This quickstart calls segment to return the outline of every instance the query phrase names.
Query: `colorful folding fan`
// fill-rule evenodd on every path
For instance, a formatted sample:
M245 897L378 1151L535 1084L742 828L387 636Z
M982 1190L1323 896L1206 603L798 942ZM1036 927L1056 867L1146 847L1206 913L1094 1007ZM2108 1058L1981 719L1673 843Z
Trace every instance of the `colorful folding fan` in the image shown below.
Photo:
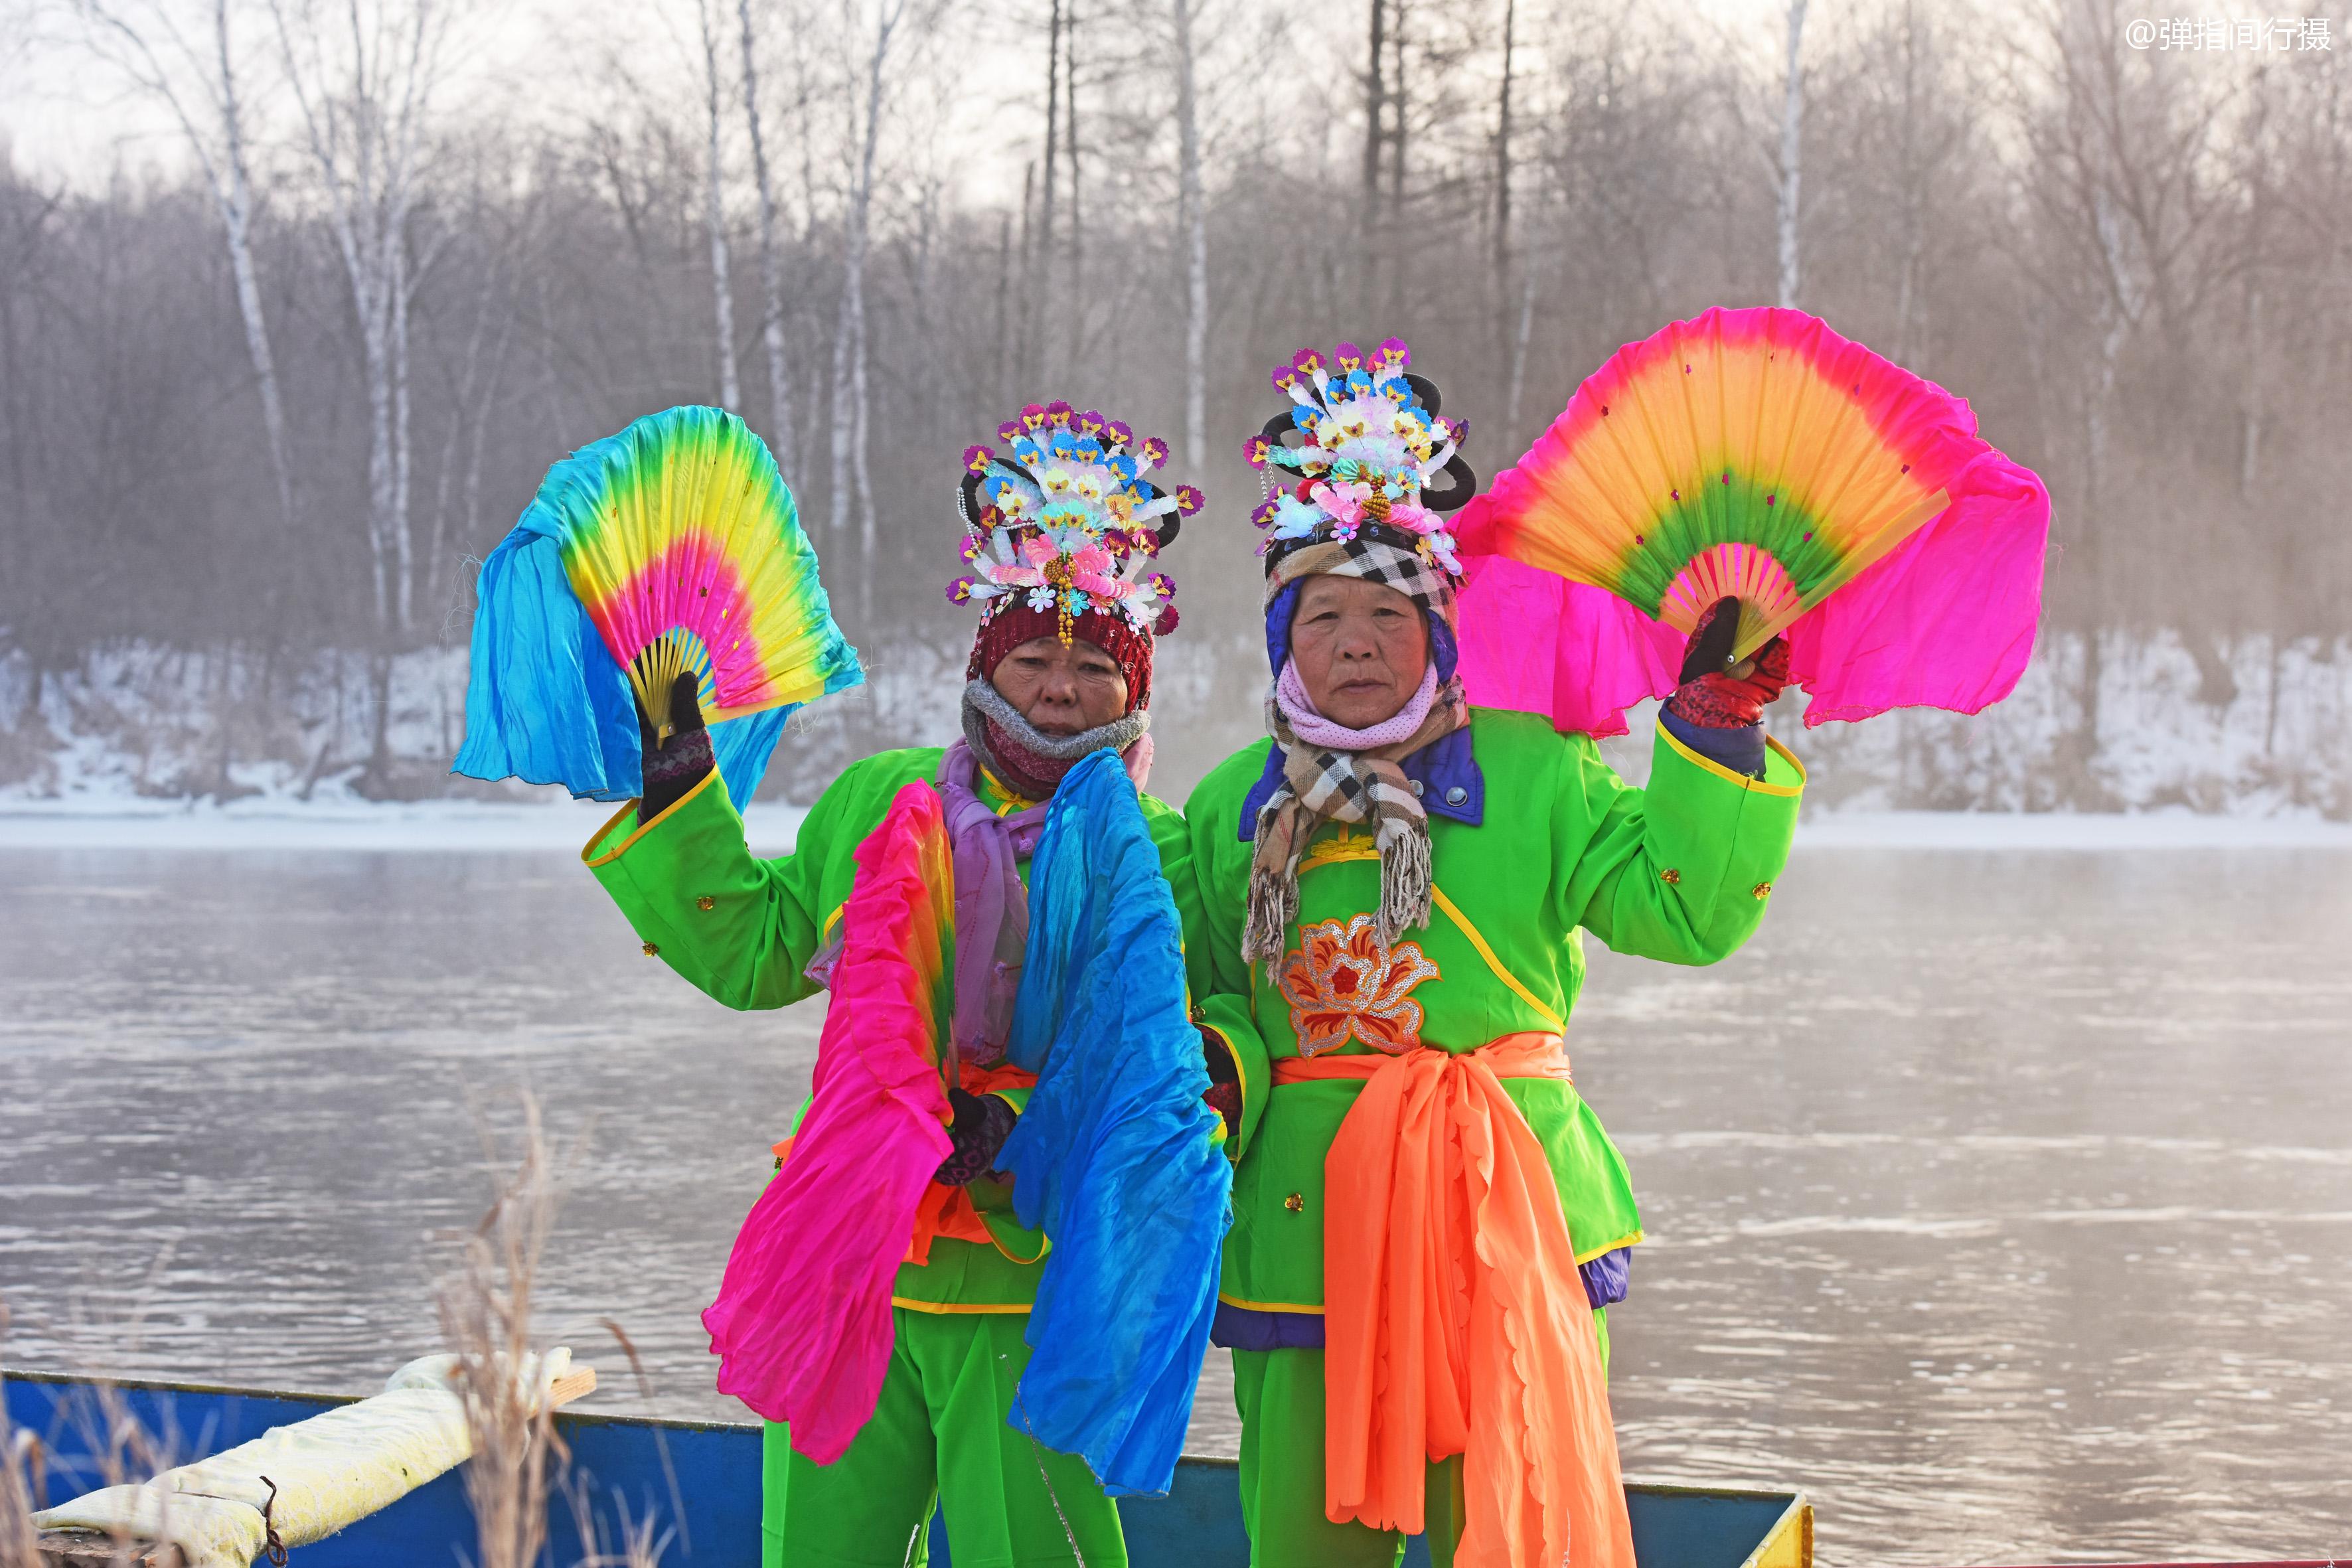
M794 1447L822 1464L838 1458L873 1413L894 1343L889 1291L932 1174L950 1150L940 1065L946 998L945 953L951 949L953 879L940 802L929 786L918 781L902 787L882 822L856 851L859 870L841 914L842 948L830 973L831 997L820 1039L810 1102L781 1169L747 1216L704 1324L722 1362L718 1386L766 1418L790 1424Z
M784 720L797 707L862 680L856 655L833 621L814 552L766 445L736 416L716 407L679 406L644 418L554 465L521 519L482 567L465 740L455 770L472 776L564 784L574 795L624 800L642 789L632 692L667 736L671 682L691 671L731 799L748 805Z
M2050 515L2040 479L1979 438L1967 404L1794 310L1715 310L1622 349L1585 382L1531 450L1459 514L1464 668L1472 702L1548 712L1560 728L1618 732L1625 706L1671 690L1683 639L1706 607L1726 594L1742 603L1736 659L1787 631L1794 679L1811 694L1807 724L1922 703L1972 712L2009 694L2031 655ZM1524 635L1531 615L1556 626L1551 640Z

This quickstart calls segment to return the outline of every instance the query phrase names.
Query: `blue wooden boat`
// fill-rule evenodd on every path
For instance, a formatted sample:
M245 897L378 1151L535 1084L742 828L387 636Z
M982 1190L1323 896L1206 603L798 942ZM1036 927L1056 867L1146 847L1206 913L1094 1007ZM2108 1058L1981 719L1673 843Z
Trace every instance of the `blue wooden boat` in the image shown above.
M656 1519L671 1536L660 1561L682 1568L758 1568L761 1432L755 1425L661 1420L564 1412L557 1419L590 1520L610 1551L623 1519ZM90 1450L110 1410L127 1415L167 1447L172 1463L187 1463L350 1402L349 1397L138 1381L95 1383L39 1373L2 1373L8 1423L41 1439L47 1507L109 1484ZM1632 1484L1626 1490L1640 1568L1811 1568L1813 1559L1813 1510L1801 1492ZM1127 1500L1120 1505L1133 1568L1246 1568L1248 1558L1232 1461L1185 1458L1168 1498ZM456 1563L473 1553L474 1529L458 1475L446 1474L340 1534L296 1552L301 1568L405 1568ZM550 1564L568 1568L588 1553L572 1506L559 1500L550 1508ZM2352 1568L2352 1558L2265 1563L2139 1565L2143 1568ZM944 1533L933 1520L931 1562L951 1568ZM1427 1568L1428 1555L1417 1539L1406 1553L1407 1568Z
M661 1562L682 1568L758 1568L761 1438L757 1426L599 1415L569 1409L556 1418L578 1486L608 1543L619 1538L621 1516L656 1519L673 1534ZM1632 1484L1627 1489L1637 1556L1642 1568L1811 1568L1813 1512L1801 1493ZM338 1396L147 1382L107 1384L110 1401L165 1445L172 1463L188 1463L349 1401ZM1125 1500L1121 1510L1133 1568L1246 1568L1248 1554L1232 1461L1187 1458L1166 1498ZM474 1529L458 1475L451 1472L325 1542L295 1551L297 1568L405 1568L454 1563L473 1552ZM10 1372L4 1385L9 1422L40 1438L46 1460L45 1507L110 1484L90 1451L106 1426L98 1385L83 1380ZM550 1508L550 1563L564 1568L587 1555L572 1506L559 1500ZM931 1562L950 1568L944 1533L933 1520ZM1427 1552L1416 1539L1405 1561L1427 1568Z
M685 1568L758 1568L761 1436L758 1426L565 1413L557 1417L592 1533L602 1533L606 1551L619 1539L622 1519L656 1519L670 1536L661 1562ZM111 1412L128 1415L166 1447L172 1463L188 1463L351 1401L341 1396L136 1381L95 1383L39 1373L1 1373L9 1423L41 1440L46 1507L107 1485L110 1479L90 1453ZM1632 1484L1625 1489L1640 1568L1810 1568L1813 1561L1813 1511L1801 1492ZM1246 1568L1248 1558L1232 1461L1187 1458L1168 1498L1126 1500L1120 1504L1133 1568ZM298 1550L301 1568L403 1568L455 1563L473 1552L474 1529L458 1475L448 1473L328 1541ZM573 1506L561 1500L551 1505L549 1563L566 1568L588 1554ZM2352 1558L2261 1563L2137 1565L2141 1568L2352 1568ZM952 1568L943 1531L933 1521L930 1561ZM1427 1552L1416 1539L1404 1558L1408 1568L1427 1568Z

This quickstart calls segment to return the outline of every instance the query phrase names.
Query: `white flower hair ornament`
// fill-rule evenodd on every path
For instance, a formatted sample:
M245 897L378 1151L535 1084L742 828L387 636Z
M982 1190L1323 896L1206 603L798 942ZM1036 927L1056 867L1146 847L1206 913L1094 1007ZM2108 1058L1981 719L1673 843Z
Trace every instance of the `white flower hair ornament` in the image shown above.
M1267 496L1251 520L1267 533L1259 549L1271 564L1288 551L1316 539L1350 541L1367 532L1414 549L1453 578L1462 575L1454 539L1442 516L1466 503L1476 489L1476 477L1457 452L1467 435L1466 422L1440 417L1440 393L1433 382L1407 372L1411 353L1403 341L1391 337L1370 356L1352 343L1340 343L1328 358L1315 349L1303 350L1273 374L1274 385L1290 395L1294 407L1271 418L1245 445L1245 459L1265 476ZM1442 492L1424 489L1442 473L1450 482Z

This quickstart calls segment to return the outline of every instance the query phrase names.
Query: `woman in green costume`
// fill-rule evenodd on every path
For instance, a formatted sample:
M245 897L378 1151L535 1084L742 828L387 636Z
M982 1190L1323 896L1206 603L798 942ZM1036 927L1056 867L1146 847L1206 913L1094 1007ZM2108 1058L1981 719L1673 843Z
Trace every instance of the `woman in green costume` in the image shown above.
M962 702L963 737L949 746L885 752L852 766L826 790L802 824L794 854L771 861L750 856L737 806L726 797L688 678L673 693L674 735L659 747L646 719L645 794L596 835L583 857L654 955L714 998L736 1009L778 1007L808 996L856 870L854 853L908 782L935 782L945 807L957 880L953 1040L960 1059L950 1155L939 1168L891 1294L896 1343L875 1412L840 1458L821 1466L795 1450L783 1425L767 1426L762 1562L799 1568L895 1568L926 1560L926 1523L939 1502L957 1568L1001 1568L1074 1561L1111 1568L1127 1561L1116 1510L1080 1458L1045 1450L1006 1422L1029 1352L1023 1337L1047 1239L1015 1222L1007 1183L991 1170L1034 1079L1003 1061L1027 920L1023 884L1054 788L1082 756L1117 750L1140 788L1151 758L1148 710L1154 637L1173 629L1172 584L1150 564L1200 499L1188 486L1164 495L1140 475L1166 458L1162 442L1136 443L1124 426L1055 403L1004 426L1008 455L971 448L962 489L968 575L949 589L951 601L982 607ZM1172 881L1185 884L1181 820L1148 795L1141 806Z
M1583 978L1585 931L1619 951L1690 965L1720 961L1757 929L1791 841L1803 771L1759 724L1786 676L1785 645L1726 674L1734 600L1701 626L1659 730L1647 789L1628 787L1584 735L1557 733L1544 717L1466 707L1455 667L1454 558L1442 516L1475 488L1430 383L1403 374L1404 345L1392 340L1377 354L1303 355L1286 379L1299 411L1270 422L1252 458L1286 472L1265 509L1270 736L1225 761L1193 793L1185 810L1202 921L1188 954L1205 1026L1232 1055L1242 1093L1242 1149L1214 1339L1234 1350L1244 1514L1263 1568L1391 1563L1406 1533L1426 1529L1436 1561L1503 1568L1632 1564L1605 1396L1605 1307L1625 1294L1628 1251L1643 1236L1623 1161L1570 1079L1562 1038Z

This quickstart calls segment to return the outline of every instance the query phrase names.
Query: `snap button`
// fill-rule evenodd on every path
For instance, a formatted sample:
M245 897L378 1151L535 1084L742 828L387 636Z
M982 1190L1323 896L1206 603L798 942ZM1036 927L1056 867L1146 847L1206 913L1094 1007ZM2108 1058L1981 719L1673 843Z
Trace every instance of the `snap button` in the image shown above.
M1295 1213L1303 1212L1304 1202L1302 1194L1293 1192L1284 1200L1285 1207L1289 1211Z
M1444 798L1447 805L1459 807L1467 801L1467 790L1462 786L1457 785L1447 788Z
M1409 788L1417 798L1424 795L1424 786L1423 782L1418 779L1409 780Z
M659 951L656 944L649 941L642 943L642 951L645 956L651 957L657 956Z

